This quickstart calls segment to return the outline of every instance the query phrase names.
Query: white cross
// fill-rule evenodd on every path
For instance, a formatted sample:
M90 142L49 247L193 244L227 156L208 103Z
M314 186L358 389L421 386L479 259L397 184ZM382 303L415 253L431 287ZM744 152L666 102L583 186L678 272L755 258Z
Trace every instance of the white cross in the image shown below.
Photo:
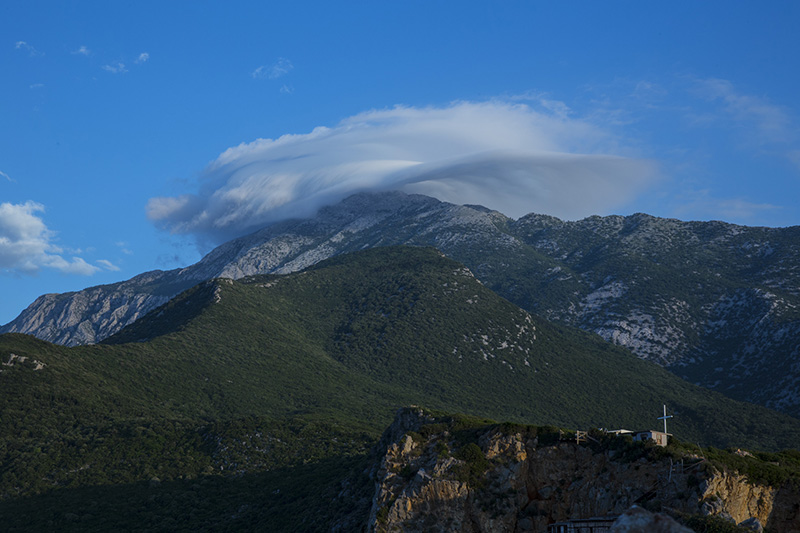
M664 413L662 417L658 417L659 420L663 420L664 424L664 432L666 435L667 431L667 420L668 418L672 418L674 416L670 415L668 416L666 413L666 407L664 404L663 409L663 413Z

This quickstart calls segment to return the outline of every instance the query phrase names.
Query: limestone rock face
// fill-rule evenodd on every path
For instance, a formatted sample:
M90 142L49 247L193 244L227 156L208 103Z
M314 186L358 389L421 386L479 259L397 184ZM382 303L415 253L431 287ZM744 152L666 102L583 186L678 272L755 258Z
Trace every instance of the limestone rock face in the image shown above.
M759 520L755 518L750 518L743 521L739 525L740 527L744 527L749 529L757 533L763 533L763 527Z
M379 464L372 472L375 490L367 531L426 531L501 532L517 533L546 531L548 525L564 520L619 515L615 531L689 532L667 516L651 513L636 506L693 515L706 514L728 517L737 523L764 524L771 532L800 532L800 498L794 489L752 484L740 475L702 468L705 460L698 458L679 463L667 458L656 460L632 457L620 451L559 440L557 435L536 435L488 425L469 437L474 441L465 443L465 433L450 430L436 418L417 409L399 411L398 421L384 436L384 451ZM641 529L635 526L646 522L651 525ZM399 435L402 428L409 428L405 434Z
M760 521L764 528L770 531L793 532L800 531L800 490L795 486L788 485L783 487L778 490L773 503L773 510L766 522Z
M653 533L693 533L692 530L681 525L669 516L659 513L655 514L637 506L633 506L619 517L610 529L609 533L640 533L644 532Z
M778 489L768 486L748 483L745 477L734 473L720 472L706 480L701 486L704 490L700 497L705 501L703 509L708 514L716 514L727 513L737 524L754 517L762 524L766 524L772 513L775 500Z

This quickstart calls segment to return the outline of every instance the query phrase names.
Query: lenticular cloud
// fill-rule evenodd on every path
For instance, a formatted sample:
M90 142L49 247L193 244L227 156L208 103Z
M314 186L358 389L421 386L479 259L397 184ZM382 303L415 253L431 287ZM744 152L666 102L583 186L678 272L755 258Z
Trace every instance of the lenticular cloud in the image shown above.
M147 215L156 225L171 232L192 235L205 244L218 243L279 220L313 215L319 207L338 201L353 193L368 190L401 190L426 194L455 203L481 204L515 217L534 211L569 219L605 212L631 199L655 177L652 162L613 155L617 145L610 133L585 121L537 111L526 105L489 102L485 103L459 103L443 108L414 108L404 107L366 112L349 118L330 128L320 127L306 134L286 135L276 139L261 139L226 150L203 173L196 192L174 197L151 198L147 206Z

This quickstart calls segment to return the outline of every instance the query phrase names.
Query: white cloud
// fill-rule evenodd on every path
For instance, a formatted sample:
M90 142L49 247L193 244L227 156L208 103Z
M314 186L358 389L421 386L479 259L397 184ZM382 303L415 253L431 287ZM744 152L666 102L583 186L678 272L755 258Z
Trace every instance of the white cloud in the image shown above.
M121 252L126 255L133 255L133 251L128 248L128 243L123 241L116 242L116 246L119 247Z
M786 110L776 105L770 103L764 98L740 93L736 90L731 82L721 79L706 79L697 81L701 93L711 100L718 100L722 102L727 113L739 120L755 127L760 137L765 141L781 141L786 138L791 122Z
M442 108L401 107L370 111L345 119L332 128L319 127L307 134L285 135L277 139L261 139L226 150L203 173L196 193L150 199L147 206L148 217L160 227L174 233L193 234L201 244L215 244L280 219L312 215L320 206L335 202L357 191L398 189L427 194L452 202L482 204L513 216L539 211L570 219L605 213L631 199L654 180L656 172L652 162L614 156L618 141L607 132L583 120L567 117L565 107L554 105L555 112L539 112L526 105L492 101L480 103L461 102Z
M71 262L58 255L47 255L43 260L41 264L42 266L58 270L65 274L82 275L89 276L97 272L99 268L91 265L83 259L79 257L73 257Z
M9 175L4 172L0 171L0 177L2 177L6 179L6 180L10 182L14 182L14 181Z
M269 66L260 66L251 73L252 78L261 79L265 78L272 79L276 79L282 77L294 68L290 60L283 58L279 58L276 62Z
M120 271L120 268L109 261L108 260L100 259L102 260L98 260L95 262L105 269L109 271Z
M114 64L107 64L102 66L102 69L108 72L115 74L126 73L128 71L124 63L118 62Z
M790 162L800 170L800 149L794 149L788 151L786 155Z
M679 203L674 209L675 216L682 218L706 220L723 220L741 224L750 224L755 218L763 217L765 213L780 211L782 207L771 204L754 202L740 198L721 198L713 196L711 191L707 189L686 191L681 197L676 198Z
M733 125L738 126L739 132L747 146L783 157L799 168L796 155L800 150L800 138L795 120L788 109L770 102L766 98L740 93L730 81L722 79L704 79L696 81L697 90L701 96L711 101L720 103L725 116L733 120ZM718 117L713 114L706 114L697 118L697 123L717 121Z
M61 250L51 242L55 234L48 229L43 221L36 213L44 211L44 205L29 201L23 204L0 203L0 271L32 274L43 268L51 268L68 274L91 275L100 269L89 264L79 257L73 257L70 261L59 255Z
M149 54L150 53L144 52L139 55L135 61L136 64L141 64L147 62L149 59Z
M42 83L36 83L29 85L29 89L35 90L33 89L39 89L44 87L44 84Z
M92 53L91 52L87 47L82 45L78 49L71 52L72 54L77 55L81 55L88 56Z
M15 44L15 49L27 51L30 56L43 56L44 54L40 52L35 48L31 45L24 41L17 41Z

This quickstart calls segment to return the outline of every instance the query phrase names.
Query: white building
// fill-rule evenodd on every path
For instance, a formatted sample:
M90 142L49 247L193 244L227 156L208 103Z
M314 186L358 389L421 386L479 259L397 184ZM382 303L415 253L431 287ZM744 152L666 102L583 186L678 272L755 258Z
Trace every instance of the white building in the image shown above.
M649 430L645 431L641 431L633 433L633 441L645 441L650 440L654 441L657 445L662 447L666 447L668 443L668 438L671 434L655 430Z

